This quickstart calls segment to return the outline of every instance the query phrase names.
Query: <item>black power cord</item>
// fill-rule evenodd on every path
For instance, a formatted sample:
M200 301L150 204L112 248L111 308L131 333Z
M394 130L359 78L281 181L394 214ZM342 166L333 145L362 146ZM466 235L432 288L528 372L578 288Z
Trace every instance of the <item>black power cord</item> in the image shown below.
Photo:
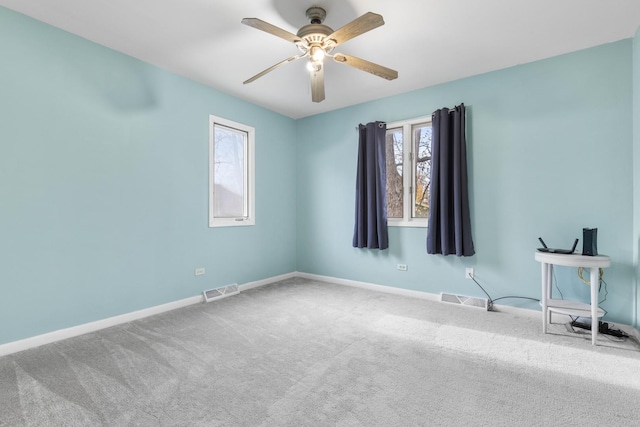
M491 311L493 310L493 306L494 302L499 300L506 299L525 299L540 302L540 300L535 298L519 296L504 296L494 299L493 299L480 283L476 280L474 276L471 276L471 278L485 294L488 298L489 302L489 307L487 308Z

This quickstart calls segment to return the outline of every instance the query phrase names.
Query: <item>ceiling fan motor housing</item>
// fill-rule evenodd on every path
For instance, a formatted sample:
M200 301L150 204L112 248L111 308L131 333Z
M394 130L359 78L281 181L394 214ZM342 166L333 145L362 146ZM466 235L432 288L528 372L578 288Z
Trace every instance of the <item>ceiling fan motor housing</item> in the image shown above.
M329 27L325 25L321 24L309 24L304 26L297 32L297 36L309 42L322 42L325 37L333 33L333 30Z
M330 39L325 38L329 35L334 33L333 29L323 24L322 23L326 16L326 11L319 7L312 7L307 10L306 15L310 22L310 23L300 28L296 35L305 41L304 51L314 46L320 47L328 53L333 48L333 44Z

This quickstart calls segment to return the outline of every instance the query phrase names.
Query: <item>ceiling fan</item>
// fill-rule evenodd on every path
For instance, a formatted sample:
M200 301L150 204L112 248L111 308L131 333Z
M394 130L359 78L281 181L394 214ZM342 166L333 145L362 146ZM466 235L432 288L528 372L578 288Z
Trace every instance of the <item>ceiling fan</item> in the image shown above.
M296 35L278 27L256 18L246 18L242 20L242 24L261 30L293 43L297 46L301 53L290 57L272 66L243 82L245 84L250 83L270 72L282 65L304 58L309 57L308 67L311 77L312 102L320 102L325 99L324 78L324 57L330 57L339 63L348 65L386 79L391 80L398 78L398 72L380 65L352 56L338 53L332 54L333 48L357 36L383 25L384 21L381 15L369 12L352 21L335 31L322 23L326 16L326 11L320 7L312 7L306 10L306 15L310 23L300 28Z

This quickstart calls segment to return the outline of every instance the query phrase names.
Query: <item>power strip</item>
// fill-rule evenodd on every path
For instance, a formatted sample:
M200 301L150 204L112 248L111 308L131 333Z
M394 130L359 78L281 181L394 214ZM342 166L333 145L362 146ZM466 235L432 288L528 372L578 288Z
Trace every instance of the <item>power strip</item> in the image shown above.
M618 329L613 329L609 328L609 324L606 322L599 321L598 332L604 334L622 338L628 338L629 335L622 331ZM576 327L587 330L591 330L591 323L589 322L582 323L577 321L572 321L570 326Z

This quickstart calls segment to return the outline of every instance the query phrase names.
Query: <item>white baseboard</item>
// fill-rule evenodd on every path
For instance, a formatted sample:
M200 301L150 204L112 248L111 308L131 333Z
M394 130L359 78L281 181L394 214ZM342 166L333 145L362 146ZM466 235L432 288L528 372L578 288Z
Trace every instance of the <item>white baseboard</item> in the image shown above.
M202 294L184 299L136 311L76 326L55 331L13 342L0 345L0 357L33 348L107 328L180 308L199 303L203 301ZM291 278L296 277L296 272L286 274L244 284L239 286L240 290L242 291Z
M410 297L435 301L440 301L440 294L434 294L425 292L374 284L366 282L357 281L313 274L308 273L298 272L296 276L308 279L355 287L381 292Z
M441 298L440 293L436 294L422 291L411 290L389 286L373 284L372 283L356 281L327 276L298 272L296 276L308 279L367 289L375 291L416 298L440 302ZM516 307L501 305L494 305L494 309L498 311L518 315L525 317L539 316L541 314L538 311Z
M201 302L203 297L200 295L161 305L124 314L68 328L58 330L29 338L0 345L0 356L6 355L77 336L136 320Z
M260 280L239 285L240 290L243 291L273 283L280 281L297 277L297 273L294 272L289 273Z
M298 272L297 275L304 278L343 285L357 287L387 293L440 302L441 298L440 293L436 294L422 291L409 290L390 286L380 285L370 283L337 278L334 277ZM525 316L540 315L537 311L515 307L500 305L493 305L497 311Z
M105 319L55 331L21 340L0 345L0 356L7 355L32 348L107 328L202 302L202 295L196 296ZM301 272L293 272L239 285L240 290L243 291L288 279L297 277L366 289L381 292L434 301L440 301L440 294L436 294L387 286L352 280ZM509 313L525 317L537 317L541 315L539 311L503 305L498 305L493 307L501 312ZM640 331L628 325L616 323L621 329L640 340Z
M357 281L307 273L297 272L297 277L343 285L357 287L387 293L417 298L440 302L440 294L435 294L422 291L409 290L400 288ZM494 304L494 310L501 312L529 318L541 318L541 311L537 310L498 304ZM635 337L640 339L640 332L631 326L615 322L616 325L629 334L633 334Z

